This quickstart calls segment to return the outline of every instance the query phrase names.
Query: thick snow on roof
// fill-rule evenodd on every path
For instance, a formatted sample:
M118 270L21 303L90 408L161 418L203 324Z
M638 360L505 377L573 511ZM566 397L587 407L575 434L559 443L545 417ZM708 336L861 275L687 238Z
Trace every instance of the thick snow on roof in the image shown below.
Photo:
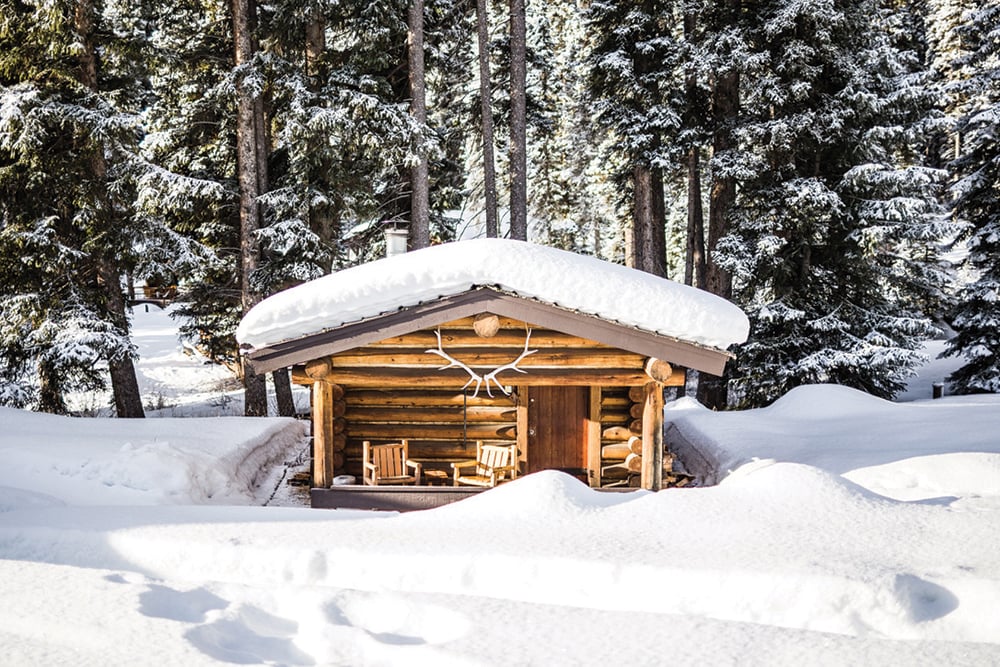
M254 307L241 322L236 335L242 345L258 348L331 329L345 324L486 286L662 335L721 349L745 341L749 330L748 318L736 305L709 293L606 261L545 246L504 239L480 239L439 245L346 269L274 295Z

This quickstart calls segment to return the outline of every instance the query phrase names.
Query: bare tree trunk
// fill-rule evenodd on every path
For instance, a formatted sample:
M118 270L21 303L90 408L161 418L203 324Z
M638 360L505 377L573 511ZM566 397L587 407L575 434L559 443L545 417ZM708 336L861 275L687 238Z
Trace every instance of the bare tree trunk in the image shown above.
M305 54L306 72L308 76L313 77L318 76L320 72L320 61L325 49L325 20L318 10L307 23L305 29Z
M687 189L688 200L687 205L687 236L684 283L703 289L706 287L706 269L704 239L704 218L701 191L699 148L693 145L689 150L687 161L688 176Z
M646 253L646 265L644 270L652 274L662 277L667 277L666 253L666 237L665 200L662 172L659 168L651 168L651 214L647 236L649 249Z
M728 232L728 216L736 198L736 181L733 177L714 174L710 192L709 209L706 287L708 291L728 299L732 296L731 276L717 264L715 254L719 240ZM715 80L712 93L713 114L713 154L718 155L730 149L733 144L732 134L739 109L739 74L735 69L719 74ZM724 409L728 403L728 391L725 379L710 377L705 374L699 374L698 400L711 409Z
M119 357L110 357L108 362L114 400L118 417L125 418L143 418L144 414L133 361L129 351ZM97 270L105 291L105 307L109 321L127 335L129 326L126 310L127 304L121 285L121 271L111 248L105 250L105 256L97 259ZM82 0L76 4L74 19L76 29L83 43L80 52L80 82L89 89L96 92L98 87L96 50L93 41L95 7L90 0ZM89 162L96 187L102 188L106 186L107 167L104 155L99 147ZM116 223L111 219L115 213L107 199L107 193L102 191L98 197L99 215L106 226L111 227Z
M666 253L664 195L662 179L659 171L644 165L638 165L633 168L633 212L631 228L626 234L626 265L662 277L666 277Z
M326 73L322 59L325 52L325 36L326 20L318 8L305 26L305 68L310 84L310 90L316 94L323 89L323 80ZM309 227L320 239L323 245L332 251L329 260L323 262L322 267L328 273L338 266L338 251L340 236L340 228L338 208L333 202L311 203L309 210ZM316 183L323 183L331 167L330 158L323 156L310 174L310 179Z
M487 0L477 0L477 28L481 107L482 137L484 165L484 195L485 199L486 235L490 238L496 238L499 234L497 214L497 197L494 155L494 140L490 65L489 52L489 17Z
M38 364L39 387L38 406L38 411L54 414L67 414L67 409L58 371L47 360L41 359Z
M526 21L524 0L510 0L510 53L511 63L510 100L511 106L510 137L510 235L512 239L527 240L527 201L526 130Z
M411 99L411 115L416 123L422 126L426 125L427 118L426 109L424 52L424 0L412 0L409 9L409 27L408 44L409 66L409 80ZM427 156L421 152L418 162L411 169L411 198L410 243L413 250L430 246L429 207L429 186L428 163Z
M250 280L259 263L259 246L255 234L262 224L259 202L261 179L267 176L259 173L261 165L259 144L265 129L258 126L258 119L263 113L263 101L259 96L254 98L241 79L237 85L237 145L238 179L240 194L240 257L241 297L243 312L249 311L260 299L260 295L253 289ZM235 48L235 64L239 66L250 62L256 50L254 36L256 7L253 0L232 0L232 17ZM264 376L253 373L249 366L244 365L245 411L246 416L267 416L266 384Z
M287 369L279 369L272 372L272 378L275 388L278 415L284 417L292 417L296 416L296 409L292 392L290 378L290 374Z
M653 201L651 171L644 166L638 165L633 168L633 211L631 225L626 231L625 248L625 261L627 266L644 271L647 264L646 257L647 244L646 240L652 215Z
M732 177L713 174L713 181L710 193L709 212L706 285L709 291L727 299L731 297L731 277L715 261L715 253L718 242L728 231L728 216L736 197L736 181ZM739 107L739 76L736 70L718 74L713 89L713 117L714 123L713 154L718 155L732 148L732 133Z
M117 416L121 418L144 418L144 413L133 360L130 353L126 352L120 358L108 360L114 401ZM122 289L119 269L107 258L99 267L99 273L104 284L107 310L111 321L124 332L128 332L129 327L126 311L126 302Z
M693 143L687 153L687 232L684 282L702 289L706 288L706 267L704 221L701 187L700 156L700 147ZM693 64L689 64L685 73L685 90L686 118L689 129L694 129L701 123L701 115L698 102L697 72ZM697 7L689 0L684 5L683 28L685 42L694 46L697 39Z

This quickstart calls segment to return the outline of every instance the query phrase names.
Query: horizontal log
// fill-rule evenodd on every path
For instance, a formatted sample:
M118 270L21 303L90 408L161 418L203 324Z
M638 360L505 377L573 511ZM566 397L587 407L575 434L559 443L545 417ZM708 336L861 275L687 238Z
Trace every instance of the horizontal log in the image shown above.
M643 415L644 411L644 404L632 404L629 410L629 414L631 418L636 419L641 419Z
M585 349L546 349L538 348L532 344L529 348L536 351L520 361L517 366L524 369L541 368L577 368L592 369L614 368L643 369L644 359L641 355L611 349L598 351ZM377 368L393 366L413 368L435 369L450 363L439 355L430 353L421 348L408 348L388 350L370 347L364 347L335 355L332 359L333 368L331 373L336 374L340 368ZM515 347L490 349L444 346L445 353L481 374L514 361L524 350L522 341Z
M486 348L491 347L508 347L514 349L523 349L526 337L526 331L523 327L518 329L501 328L494 337L486 338L479 337L470 326L469 329L455 329L444 327L440 329L441 343L447 351L454 347ZM604 349L612 350L617 349L588 339L555 331L533 328L531 332L530 348L546 348L567 349L571 348ZM371 346L382 348L408 348L423 349L436 348L439 343L434 329L429 329L384 339Z
M631 415L626 411L612 410L609 410L601 412L600 419L601 423L606 426L611 425L621 425L628 424L632 419Z
M501 329L522 330L526 327L537 328L535 325L513 318L495 315L491 313L484 313L497 318L497 323ZM482 313L481 314L458 319L442 323L440 327L444 329L475 329L476 319L481 317Z
M423 423L432 422L454 423L497 422L516 422L516 411L515 407L499 406L471 406L464 408L459 405L448 407L431 407L409 408L389 407L385 408L369 407L352 408L347 417L352 422L365 423L382 422Z
M642 469L642 456L630 453L626 458L624 464L631 473L641 473Z
M296 366L291 369L291 381L295 384L305 386L310 386L319 380L309 377L302 366ZM331 383L332 389L332 396L334 400L341 400L344 396L344 388L338 384ZM328 375L326 381L330 380Z
M613 426L604 429L602 432L602 439L605 440L626 442L634 435L627 427L617 426Z
M347 442L347 438L346 433L342 432L334 434L331 443L332 451L336 452L340 452L344 451Z
M601 403L601 410L625 410L629 409L633 402L626 396L621 396L609 395L602 392Z
M333 430L334 434L339 434L345 432L347 422L342 416L337 418L333 419Z
M642 441L641 437L635 436L631 436L628 441L628 445L631 453L638 455L642 455Z
M393 440L405 438L411 440L460 440L464 437L471 441L492 439L505 440L514 440L516 435L516 426L509 424L469 424L464 430L460 424L367 424L350 422L347 427L348 438L381 439Z
M332 405L333 417L342 417L345 415L347 408L346 402L342 399L338 400L335 400Z
M337 382L347 388L410 388L414 387L453 388L458 390L468 382L469 374L459 369L433 370L414 368L344 369L336 369L334 376ZM638 385L650 381L641 369L534 369L526 373L511 371L502 372L498 378L501 384L515 386L573 386ZM494 385L491 392L496 396L500 393ZM486 389L484 385L480 390L481 395Z
M624 463L620 463L604 466L602 466L601 471L602 480L616 481L628 478L632 473Z
M601 458L611 460L623 461L632 453L627 442L621 442L605 445L603 445L601 449Z
M636 403L644 403L645 399L645 395L643 387L639 386L630 386L628 392L628 396L630 400Z
M387 390L361 389L346 392L345 399L350 409L358 407L439 407L454 406L460 408L464 405L471 407L478 406L496 406L510 409L516 407L513 398L496 393L492 399L481 391L479 396L474 397L450 390L441 389L435 390L424 389L418 390Z
M634 434L641 434L643 427L643 420L639 419L635 419L629 423L629 430Z

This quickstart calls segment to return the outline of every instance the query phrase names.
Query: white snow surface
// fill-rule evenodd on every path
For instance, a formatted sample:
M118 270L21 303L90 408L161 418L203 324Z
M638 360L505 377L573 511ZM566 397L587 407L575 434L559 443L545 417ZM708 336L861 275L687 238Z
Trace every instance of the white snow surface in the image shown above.
M532 474L462 502L429 511L399 514L267 506L284 459L303 446L301 421L232 418L135 420L62 418L11 410L0 410L0 635L4 665L555 665L661 665L687 662L712 665L1000 665L1000 404L995 396L890 404L840 386L798 388L766 410L716 414L686 400L669 405L665 416L719 466L717 486L647 492L600 493L557 471Z
M722 349L747 340L749 320L737 306L712 294L613 263L541 245L505 239L475 239L434 246L356 266L277 293L258 304L244 318L235 334L242 345L260 348L481 287L494 287L506 292L655 333Z

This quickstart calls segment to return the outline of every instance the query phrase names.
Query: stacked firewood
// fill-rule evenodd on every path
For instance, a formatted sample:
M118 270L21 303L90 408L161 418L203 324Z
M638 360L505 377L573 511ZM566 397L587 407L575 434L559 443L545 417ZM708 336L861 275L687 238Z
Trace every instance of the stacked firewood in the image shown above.
M640 487L642 466L642 438L643 392L641 387L631 387L627 395L627 421L614 411L602 412L611 418L607 421L602 419L601 476L601 486L606 487L625 486L635 488ZM675 457L671 452L665 451L663 457L663 486L685 487L693 479L685 473L674 470ZM622 397L611 395L607 401L608 405L618 407Z

